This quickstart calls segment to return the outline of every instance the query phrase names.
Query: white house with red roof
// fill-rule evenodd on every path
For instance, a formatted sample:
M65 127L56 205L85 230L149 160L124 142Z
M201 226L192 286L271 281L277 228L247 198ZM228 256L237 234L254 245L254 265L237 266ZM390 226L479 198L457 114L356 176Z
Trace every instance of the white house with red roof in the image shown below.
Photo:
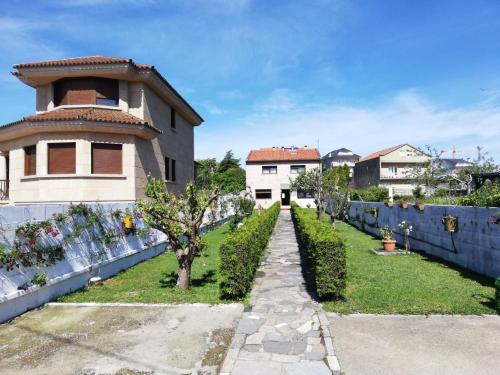
M0 127L0 201L11 204L65 202L133 201L144 196L144 186L148 173L165 180L169 191L179 192L194 176L194 127L200 125L203 119L152 65L137 64L132 59L100 56L90 56L58 60L25 63L14 66L14 76L36 90L36 113Z
M426 163L430 161L431 157L417 148L407 144L399 145L380 150L361 158L355 165L354 170L354 185L358 188L366 188L372 186L381 186L386 187L391 191L393 195L411 195L413 189L417 186L414 180L411 176L411 172L417 167L421 167Z
M278 201L284 206L289 206L291 201L296 201L300 206L305 207L309 206L315 207L313 198L309 192L297 191L291 191L290 186L290 179L293 179L302 171L321 167L321 157L319 152L316 148L278 147L271 148L263 148L250 151L246 160L246 183L256 201L257 206L265 208L270 207L274 202Z

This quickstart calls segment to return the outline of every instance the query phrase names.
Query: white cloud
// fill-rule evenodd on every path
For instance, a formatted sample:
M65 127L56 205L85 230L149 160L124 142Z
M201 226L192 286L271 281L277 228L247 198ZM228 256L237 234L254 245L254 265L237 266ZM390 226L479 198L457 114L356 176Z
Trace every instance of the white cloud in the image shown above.
M316 146L319 140L320 152L325 153L335 148L346 147L362 155L396 144L408 143L418 146L430 145L441 150L449 150L455 146L464 153L456 155L461 157L474 156L474 146L479 145L484 146L496 160L500 162L500 108L483 104L470 108L445 109L431 104L423 96L412 90L399 93L382 103L375 106L347 105L312 103L300 103L292 96L287 96L286 91L280 90L271 94L267 101L259 101L253 114L228 122L223 126L212 127L208 122L197 130L196 145L196 156L200 158L212 156L221 157L225 150L231 148L240 157L244 158L251 148L271 146L303 145Z
M216 105L208 101L204 101L203 105L210 115L221 115L225 113L225 111L220 108Z
M19 19L11 17L0 17L0 51L4 56L15 56L16 59L36 58L50 56L55 57L64 55L64 53L53 41L44 39L40 32L41 31L53 29L53 24L25 19Z

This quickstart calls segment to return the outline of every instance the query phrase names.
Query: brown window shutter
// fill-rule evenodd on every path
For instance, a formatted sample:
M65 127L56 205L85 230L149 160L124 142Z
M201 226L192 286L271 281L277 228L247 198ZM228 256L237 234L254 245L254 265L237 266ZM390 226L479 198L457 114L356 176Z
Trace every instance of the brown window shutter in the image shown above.
M117 144L92 143L92 174L122 174L122 144Z
M76 171L76 143L49 143L48 146L48 174L74 174Z
M25 176L36 175L36 147L34 144L33 146L29 146L24 148L25 153L24 174Z
M118 105L119 89L119 84L118 80L110 79L105 79L89 77L83 77L79 78L74 78L62 79L54 83L54 98L56 106L63 105L97 104L99 104L97 99L104 100L107 105Z

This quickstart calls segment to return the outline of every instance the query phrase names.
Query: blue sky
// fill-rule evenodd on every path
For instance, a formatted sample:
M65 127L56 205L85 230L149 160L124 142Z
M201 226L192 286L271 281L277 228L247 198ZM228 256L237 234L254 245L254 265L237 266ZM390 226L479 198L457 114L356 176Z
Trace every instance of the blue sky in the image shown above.
M98 54L133 58L137 62L153 64L205 118L205 123L196 129L196 158L221 157L226 149L231 149L243 159L251 148L277 145L318 146L323 154L335 148L346 147L362 155L394 144L409 143L419 146L430 145L448 152L455 145L459 156L474 156L475 145L482 145L500 162L500 1L427 1L325 0L291 1L224 0L158 1L97 0L47 1L13 1L3 4L0 17L0 123L10 122L34 111L34 91L9 75L13 64L27 61Z

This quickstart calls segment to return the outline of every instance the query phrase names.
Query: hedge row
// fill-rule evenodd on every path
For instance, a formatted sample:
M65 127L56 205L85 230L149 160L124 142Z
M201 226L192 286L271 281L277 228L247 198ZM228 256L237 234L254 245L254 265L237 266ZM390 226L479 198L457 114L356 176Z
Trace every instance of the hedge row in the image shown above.
M495 292L496 308L498 313L500 314L500 278L497 278L495 284Z
M221 294L224 298L233 299L241 298L250 290L258 267L262 258L275 225L280 211L280 204L277 202L271 207L263 212L257 213L247 219L241 227L233 232L221 245L220 250L221 265L220 266L220 288Z
M323 300L338 299L343 297L346 284L346 249L344 241L334 230L330 225L317 219L293 202L291 206L292 216L300 246L305 251L308 266L312 274L318 296Z

